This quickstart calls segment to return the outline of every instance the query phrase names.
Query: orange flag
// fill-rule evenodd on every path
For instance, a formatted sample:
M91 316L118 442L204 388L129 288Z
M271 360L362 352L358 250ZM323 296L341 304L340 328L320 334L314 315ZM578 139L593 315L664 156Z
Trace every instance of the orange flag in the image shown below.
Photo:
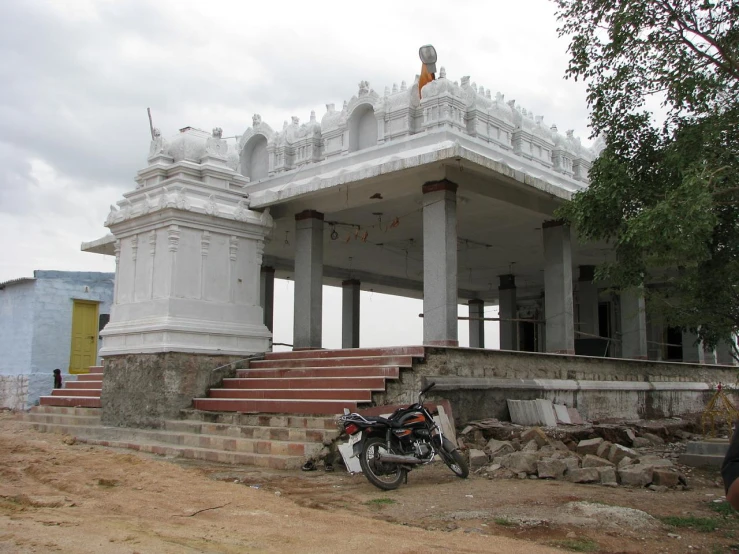
M435 79L434 73L429 72L425 63L422 64L422 69L419 81L419 97L421 97L421 91L424 86Z

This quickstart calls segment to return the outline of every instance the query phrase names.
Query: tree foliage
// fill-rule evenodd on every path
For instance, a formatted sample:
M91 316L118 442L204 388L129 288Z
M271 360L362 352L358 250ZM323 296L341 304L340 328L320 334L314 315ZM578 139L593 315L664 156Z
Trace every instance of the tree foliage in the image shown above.
M592 134L605 136L606 146L590 172L591 185L563 209L561 215L576 226L581 239L608 242L615 249L616 261L599 268L599 276L622 288L657 281L662 285L652 290L649 304L663 314L668 324L693 329L711 346L739 332L739 114L739 2L696 0L557 0L560 35L569 37L571 58L566 76L587 82Z

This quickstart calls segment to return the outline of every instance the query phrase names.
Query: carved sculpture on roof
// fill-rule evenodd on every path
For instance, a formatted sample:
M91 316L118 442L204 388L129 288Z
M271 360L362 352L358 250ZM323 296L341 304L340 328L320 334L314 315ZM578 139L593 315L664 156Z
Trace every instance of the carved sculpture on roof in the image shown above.
M250 139L256 135L262 135L268 141L272 140L275 134L272 128L267 124L262 121L261 115L255 113L252 118L252 127L246 130L237 141L237 152L239 156Z
M159 154L164 154L167 144L165 139L161 135L161 131L157 128L153 128L153 137L150 144L149 157Z
M222 129L219 127L215 127L212 131L212 135L206 139L206 146L205 151L206 155L224 158L226 157L228 147L226 141L222 137Z
M359 89L358 94L359 96L363 96L368 94L370 90L369 86L369 82L365 80L361 80L359 84Z
M257 127L262 124L262 119L260 114L254 114L252 119L253 125L253 127Z

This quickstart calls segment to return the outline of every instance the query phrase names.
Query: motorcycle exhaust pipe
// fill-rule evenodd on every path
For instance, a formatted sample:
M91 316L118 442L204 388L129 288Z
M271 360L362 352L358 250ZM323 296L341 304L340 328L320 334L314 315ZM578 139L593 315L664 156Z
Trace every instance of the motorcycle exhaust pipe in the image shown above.
M389 454L378 453L379 461L388 463L409 464L420 464L424 463L423 461L414 456L405 456Z

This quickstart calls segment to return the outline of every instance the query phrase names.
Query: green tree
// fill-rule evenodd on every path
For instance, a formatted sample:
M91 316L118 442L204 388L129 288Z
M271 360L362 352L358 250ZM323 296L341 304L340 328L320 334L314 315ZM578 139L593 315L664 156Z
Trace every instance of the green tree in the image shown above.
M583 240L609 242L615 251L615 260L600 267L597 275L620 289L651 282L661 286L648 289L650 308L662 314L667 324L692 329L710 346L739 332L739 79L739 2L684 0L555 0L561 36L570 37L568 77L586 81L593 136L604 136L606 146L590 171L590 188L576 195L559 214L574 225Z

